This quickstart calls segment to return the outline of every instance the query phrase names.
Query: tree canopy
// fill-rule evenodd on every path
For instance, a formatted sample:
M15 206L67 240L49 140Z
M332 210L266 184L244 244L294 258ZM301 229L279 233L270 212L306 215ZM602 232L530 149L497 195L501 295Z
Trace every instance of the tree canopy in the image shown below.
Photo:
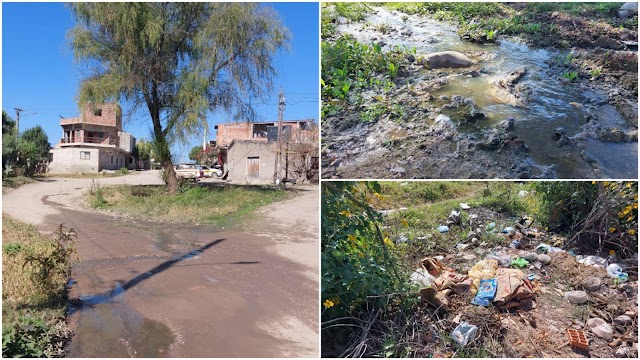
M189 159L194 160L200 160L200 154L202 153L203 149L203 147L201 146L194 146L189 153Z
M276 52L287 45L289 34L281 24L276 13L269 7L252 3L185 3L74 3L70 5L78 21L69 34L76 59L90 67L90 74L82 81L78 97L81 104L111 100L124 100L136 106L144 106L149 112L159 159L163 166L170 193L176 191L177 185L168 144L169 139L182 140L206 127L206 114L216 111L226 111L237 119L252 120L256 116L251 102L270 93L275 73L272 63Z

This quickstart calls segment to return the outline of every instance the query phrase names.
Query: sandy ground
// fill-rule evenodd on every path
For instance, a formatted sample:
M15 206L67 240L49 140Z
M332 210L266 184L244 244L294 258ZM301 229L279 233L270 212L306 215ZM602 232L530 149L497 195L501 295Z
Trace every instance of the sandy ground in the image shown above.
M211 228L136 221L112 217L82 208L80 198L92 185L92 180L51 178L19 188L3 196L3 212L23 221L33 224L45 233L61 223L78 231L78 254L81 260L73 269L74 284L69 296L80 300L69 322L76 333L69 347L71 357L131 357L315 357L319 356L318 319L319 264L318 257L318 186L301 189L299 196L261 209L247 230L221 232ZM115 178L99 179L100 186L115 184L160 184L159 171L146 171Z

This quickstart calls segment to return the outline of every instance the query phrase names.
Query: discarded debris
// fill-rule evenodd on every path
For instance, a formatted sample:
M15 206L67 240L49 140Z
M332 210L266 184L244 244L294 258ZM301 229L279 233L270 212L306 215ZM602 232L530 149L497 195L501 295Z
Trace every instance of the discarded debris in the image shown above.
M585 334L584 331L572 329L567 329L567 333L569 340L569 345L575 347L586 350L589 348L589 344Z
M511 261L510 265L514 267L523 268L530 264L529 263L529 262L523 258L518 257L518 258L515 259Z
M533 298L536 296L531 284L523 272L517 269L511 269L499 268L496 272L497 289L494 303L499 307L505 309L510 309L517 308L523 310L529 310L533 308Z
M474 340L478 330L477 326L469 324L465 321L463 321L454 329L450 335L457 344L462 347L466 346L470 342Z
M448 233L449 231L449 227L444 225L442 225L438 227L438 231L441 233Z
M592 318L587 321L587 324L596 335L607 340L611 340L613 337L613 330L611 326L607 322L600 318Z
M586 292L582 291L569 291L565 293L565 297L570 303L577 304L582 304L587 302L588 300L588 296Z
M459 205L462 210L468 210L472 208L466 203L460 203Z

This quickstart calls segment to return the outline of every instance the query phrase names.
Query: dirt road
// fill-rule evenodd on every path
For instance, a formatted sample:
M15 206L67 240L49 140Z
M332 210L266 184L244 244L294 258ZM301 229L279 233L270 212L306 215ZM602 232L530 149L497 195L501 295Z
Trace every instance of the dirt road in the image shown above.
M49 179L45 182L26 185L3 196L3 212L35 225L42 231L51 231L57 224L64 223L78 232L78 254L81 260L74 268L70 296L79 299L69 322L76 333L69 347L69 355L75 357L318 357L318 187L304 188L296 198L263 208L247 226L247 232L218 231L209 227L133 221L82 209L79 198L92 185L89 179ZM160 181L157 173L143 172L116 178L100 179L100 185L156 183Z

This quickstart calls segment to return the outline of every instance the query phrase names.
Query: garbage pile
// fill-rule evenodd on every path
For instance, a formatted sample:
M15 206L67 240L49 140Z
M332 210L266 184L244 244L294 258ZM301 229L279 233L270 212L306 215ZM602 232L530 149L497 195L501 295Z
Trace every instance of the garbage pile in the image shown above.
M422 259L411 276L411 281L420 287L419 294L428 307L459 314L451 323L453 330L449 335L459 346L466 346L478 336L478 323L467 317L466 321L460 321L460 313L464 314L471 307L493 308L500 318L503 327L513 331L514 336L526 326L548 337L555 346L548 346L548 354L535 347L534 357L558 356L563 345L575 351L590 351L593 357L637 357L637 281L630 281L628 273L624 271L628 266L611 252L609 256L579 255L559 247L561 241L554 236L533 227L535 220L528 217L516 218L513 225L502 228L493 222L483 225L473 224L474 217L470 216L472 229L466 236L466 241L457 245L458 254L443 256L429 256ZM489 249L482 239L488 232L504 237L503 245ZM460 225L460 211L454 210L438 232L447 233L450 226ZM472 266L457 270L450 265L466 261ZM574 315L585 313L584 322ZM606 341L595 346L593 341ZM522 316L530 312L529 319ZM560 314L560 318L554 318L554 314ZM466 305L460 306L461 298ZM524 320L517 324L519 317Z

